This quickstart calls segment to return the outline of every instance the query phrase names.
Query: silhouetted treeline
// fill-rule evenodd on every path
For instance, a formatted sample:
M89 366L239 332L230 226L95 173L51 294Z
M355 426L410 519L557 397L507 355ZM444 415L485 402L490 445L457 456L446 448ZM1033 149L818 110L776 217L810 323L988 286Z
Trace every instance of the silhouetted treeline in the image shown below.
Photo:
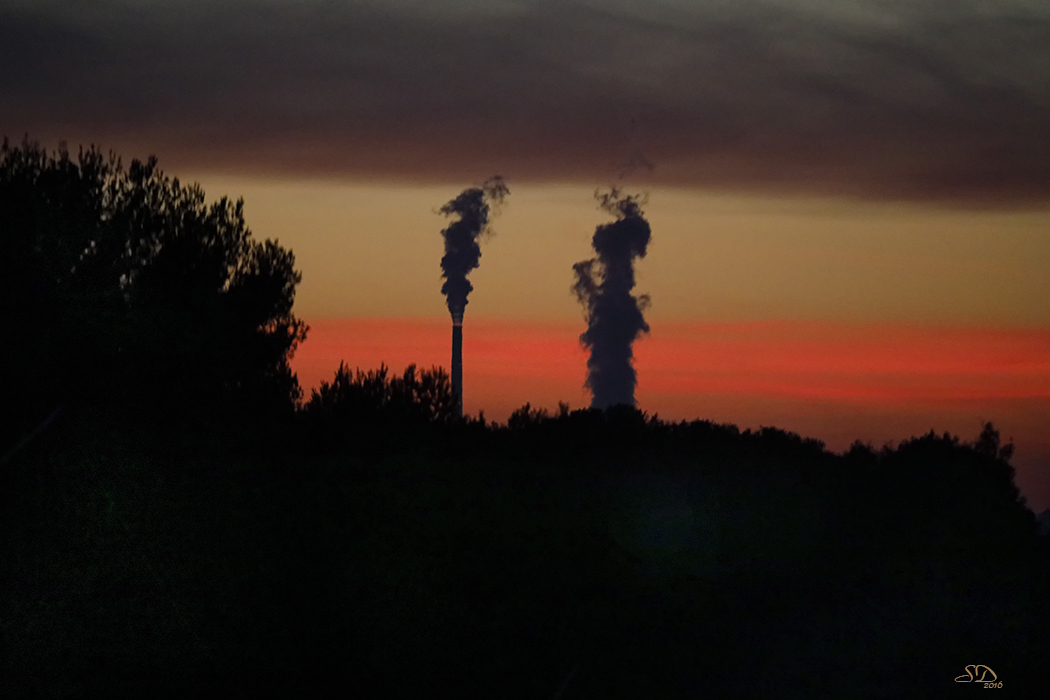
M385 364L375 370L353 372L342 362L331 382L323 381L302 408L307 420L343 429L363 423L370 425L379 422L395 424L398 429L411 429L428 423L447 424L455 418L454 400L448 373L442 368L436 367L418 372L415 365L408 366L401 376L392 376Z
M1048 549L1013 482L1008 456L991 425L973 442L931 433L881 450L857 444L844 455L828 452L820 442L769 427L754 432L703 421L669 423L628 407L545 412L524 406L506 425L450 421L447 374L350 372L345 367L285 426L202 441L191 419L178 419L163 431L97 416L61 420L5 464L0 495L3 533L0 554L0 695L82 697L100 693L179 697L214 689L243 698L269 692L307 692L313 697L419 697L438 687L465 697L555 697L648 697L814 697L938 696L969 663L986 663L1017 691L1037 688L1047 644Z
M57 406L68 403L117 406L162 407L169 411L290 411L300 393L287 359L307 329L291 310L299 277L292 254L272 241L254 241L243 216L243 202L224 199L208 204L202 190L163 175L153 158L124 167L118 157L89 148L72 157L63 146L54 154L27 140L17 147L5 139L0 149L0 307L7 329L0 347L0 382L5 413L23 418L5 438L32 427Z

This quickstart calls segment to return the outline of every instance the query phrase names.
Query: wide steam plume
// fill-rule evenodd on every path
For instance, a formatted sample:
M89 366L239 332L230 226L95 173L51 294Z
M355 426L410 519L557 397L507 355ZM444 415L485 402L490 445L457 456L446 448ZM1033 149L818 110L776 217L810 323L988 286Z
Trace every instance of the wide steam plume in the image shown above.
M591 242L598 257L576 263L573 267L576 277L572 290L586 309L587 331L580 336L581 343L590 350L586 386L592 391L592 408L605 408L620 404L635 405L634 393L636 378L633 362L632 344L639 335L650 331L642 313L649 303L648 295L636 297L631 293L635 285L634 264L635 257L644 257L651 237L650 225L644 218L638 197L624 194L614 188L606 193L596 194L600 207L616 217L616 221L598 226Z
M448 308L454 321L461 323L467 302L467 298L473 287L467 277L470 271L478 267L481 255L479 236L489 231L489 219L492 206L500 204L509 191L502 178L496 175L478 187L466 189L440 209L440 213L451 216L456 214L459 218L442 231L445 244L445 254L441 261L444 280L441 292L446 295Z

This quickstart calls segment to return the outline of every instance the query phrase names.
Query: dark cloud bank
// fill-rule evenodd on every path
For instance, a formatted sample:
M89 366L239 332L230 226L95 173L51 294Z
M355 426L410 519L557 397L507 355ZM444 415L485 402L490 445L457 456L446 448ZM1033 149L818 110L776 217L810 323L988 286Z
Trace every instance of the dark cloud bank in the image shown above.
M765 191L995 204L1044 203L1050 199L1050 5L1043 0L718 0L694 1L540 0L513 2L390 0L385 2L188 0L167 3L121 0L69 4L50 0L0 0L0 132L19 139L23 133L51 142L60 138L157 153L167 166L424 181L474 180L479 172L504 172L517 180L607 181L637 152L658 165L647 177L655 183Z

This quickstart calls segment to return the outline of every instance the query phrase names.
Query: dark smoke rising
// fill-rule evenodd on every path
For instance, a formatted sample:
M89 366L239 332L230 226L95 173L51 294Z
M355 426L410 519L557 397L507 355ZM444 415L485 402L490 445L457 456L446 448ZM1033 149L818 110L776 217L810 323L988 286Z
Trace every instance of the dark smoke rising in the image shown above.
M484 233L490 232L489 221L492 206L500 204L509 192L502 178L496 175L480 186L467 189L440 209L440 213L451 216L456 214L459 218L442 231L445 244L445 254L441 261L444 281L441 292L446 295L448 307L454 322L462 322L468 295L474 288L467 278L470 271L478 267L481 255L479 237Z
M636 297L631 293L635 285L634 258L644 256L651 237L650 225L644 218L639 197L623 194L614 187L610 192L596 195L600 207L617 217L615 222L598 226L591 242L598 257L576 263L573 267L576 278L572 291L586 307L587 331L580 336L581 343L590 350L586 386L592 391L592 408L605 408L620 404L635 406L634 393L636 378L633 362L632 344L639 335L650 331L642 313L649 303L648 295Z

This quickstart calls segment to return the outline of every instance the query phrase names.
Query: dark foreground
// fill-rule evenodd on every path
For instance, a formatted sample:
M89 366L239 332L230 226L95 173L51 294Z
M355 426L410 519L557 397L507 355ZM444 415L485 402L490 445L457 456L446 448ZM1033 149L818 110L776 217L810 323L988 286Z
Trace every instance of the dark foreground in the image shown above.
M988 440L970 445L933 434L881 452L857 448L844 458L779 430L743 434L724 426L654 424L631 412L607 415L580 412L557 419L519 419L513 430L470 425L403 428L388 424L338 428L301 422L256 429L170 420L162 427L97 415L67 415L2 465L0 476L0 697L227 697L494 698L865 698L946 697L987 691L981 683L955 683L969 663L990 666L1011 697L1039 695L1048 648L1048 549L1012 483L1012 469Z

